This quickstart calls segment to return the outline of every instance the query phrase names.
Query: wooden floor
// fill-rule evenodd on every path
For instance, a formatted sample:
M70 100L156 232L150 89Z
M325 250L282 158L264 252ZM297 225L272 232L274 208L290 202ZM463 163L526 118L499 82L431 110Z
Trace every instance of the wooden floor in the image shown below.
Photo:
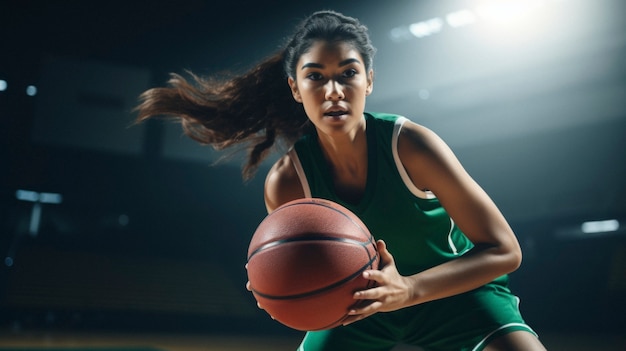
M296 350L299 340L288 338L281 338L273 337L269 339L260 337L236 336L171 335L110 333L68 333L32 332L30 333L11 333L0 334L0 349L13 348L42 348L57 349L106 348L112 349L119 348L129 349L134 348L145 350L150 349L168 351L235 351L250 350L269 351Z
M129 350L134 349L162 351L242 351L246 350L269 351L294 351L300 342L300 338L288 337L269 337L237 335L223 336L186 335L111 333L82 333L39 331L28 332L0 331L0 350L40 349L75 350L101 348ZM626 351L626 335L608 335L596 334L582 335L548 334L542 336L542 341L550 351ZM412 351L420 349L406 346L398 346L393 351Z

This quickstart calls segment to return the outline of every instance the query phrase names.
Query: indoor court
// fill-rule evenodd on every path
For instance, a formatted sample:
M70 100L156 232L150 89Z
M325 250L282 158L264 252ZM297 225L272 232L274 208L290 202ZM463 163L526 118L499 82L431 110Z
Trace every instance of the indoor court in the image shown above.
M258 60L274 53L296 23L311 12L330 8L358 18L367 25L376 51L374 89L367 97L367 110L394 113L426 126L445 138L468 172L491 196L517 235L523 254L522 266L510 275L511 290L521 299L520 312L550 351L626 351L626 55L626 2L622 0L336 0L300 1L118 0L102 1L0 1L0 351L295 351L304 334L270 319L247 289L247 249L254 231L267 214L263 190L266 175L278 155L274 154L262 163L255 178L243 182L241 154L224 154L194 142L183 134L180 123L158 120L134 125L138 95L150 87L164 86L172 73L223 74L245 70ZM425 351L401 344L392 351Z

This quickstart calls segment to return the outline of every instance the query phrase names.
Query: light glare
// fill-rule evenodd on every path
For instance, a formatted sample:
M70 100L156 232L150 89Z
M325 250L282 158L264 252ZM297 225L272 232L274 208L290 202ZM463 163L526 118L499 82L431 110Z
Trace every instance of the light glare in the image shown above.
M618 220L612 219L613 220L594 221L584 222L581 227L582 232L587 234L596 233L611 232L619 230L619 224Z
M443 26L443 20L440 18L434 18L426 21L419 22L411 24L409 27L410 32L416 37L421 38L432 35L438 33L442 30Z
M16 191L16 198L19 200L24 201L35 202L39 201L39 193L35 192L36 191L22 190L21 189Z
M456 28L472 24L476 22L476 18L475 14L471 11L466 9L461 10L450 13L446 16L446 21L452 28Z
M507 1L493 1L487 4L479 6L476 10L480 17L484 19L502 24L509 24L518 21L540 7L544 5L544 1L534 0L536 1L526 0L525 1L519 0L511 0Z
M29 96L35 96L37 94L37 90L36 86L32 85L29 85L26 89L26 94Z
M20 189L16 191L16 198L22 201L35 202L55 204L60 204L62 201L62 195L58 193L50 193L44 192L40 193L33 191Z
M397 42L408 40L412 37L412 35L408 27L397 27L393 29L392 29L390 33L390 37L392 41Z
M62 202L62 198L61 194L55 193L40 193L40 197L39 201L43 203L59 204Z

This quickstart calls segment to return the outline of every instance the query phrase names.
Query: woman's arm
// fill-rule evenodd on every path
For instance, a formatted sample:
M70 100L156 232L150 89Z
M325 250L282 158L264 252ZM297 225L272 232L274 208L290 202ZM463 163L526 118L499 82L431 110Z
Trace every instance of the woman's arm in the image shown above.
M386 249L384 243L379 243L381 258L386 266L379 271L366 271L364 276L378 282L379 287L356 293L355 298L376 300L371 305L351 312L354 316L347 323L364 318L376 312L393 310L462 293L479 287L502 275L516 270L521 263L521 250L516 237L502 214L487 194L468 174L448 146L433 132L426 128L411 122L405 122L398 143L399 156L413 183L420 189L432 191L458 226L475 245L469 252L458 258L414 275L405 277L398 274L391 255Z
M290 201L305 197L300 180L290 157L287 153L275 163L267 174L264 187L264 197L267 210L270 213L280 206ZM246 289L251 291L249 280L246 284ZM263 308L258 302L257 304L258 308Z
M289 154L285 154L271 168L266 177L264 189L264 194L265 202L268 213L270 213L280 206L290 201L305 197L301 182Z

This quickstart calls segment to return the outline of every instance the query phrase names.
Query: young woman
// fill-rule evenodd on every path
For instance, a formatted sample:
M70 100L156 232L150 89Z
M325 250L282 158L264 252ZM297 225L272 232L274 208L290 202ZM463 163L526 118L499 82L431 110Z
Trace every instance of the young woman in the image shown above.
M307 197L326 198L346 206L361 218L378 240L382 269L363 272L365 277L376 282L377 287L355 293L355 299L374 300L371 304L351 311L343 326L328 330L307 333L298 350L389 350L401 342L432 350L544 350L534 331L523 321L518 308L519 299L507 288L507 275L521 264L521 252L517 239L504 217L489 197L467 173L447 145L432 131L401 116L365 111L366 97L372 93L374 77L372 66L375 50L363 25L357 20L332 11L320 11L304 20L282 50L247 73L222 82L195 77L192 83L174 74L168 87L151 89L143 94L138 117L139 121L163 115L179 118L187 135L200 142L222 148L238 144L249 145L250 151L243 177L250 177L275 144L286 144L288 151L271 168L265 182L265 203L269 212L291 200Z

